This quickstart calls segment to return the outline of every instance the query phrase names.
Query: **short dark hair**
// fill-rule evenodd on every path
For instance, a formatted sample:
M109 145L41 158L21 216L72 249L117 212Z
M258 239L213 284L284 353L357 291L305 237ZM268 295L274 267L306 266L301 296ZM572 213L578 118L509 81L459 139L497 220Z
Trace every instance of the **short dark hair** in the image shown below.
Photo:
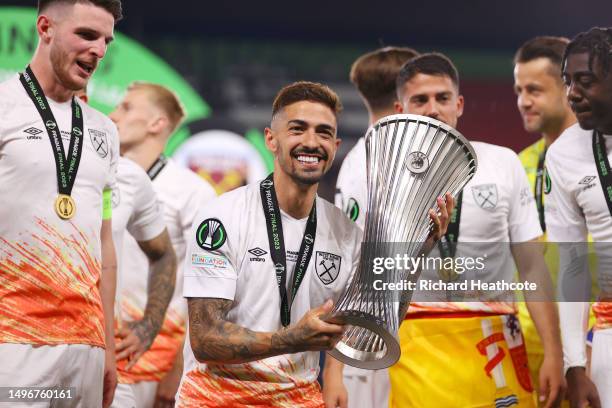
M539 36L525 42L517 51L514 58L514 63L525 63L540 58L547 58L554 66L558 68L559 75L561 71L561 64L563 59L563 55L570 40L564 37L548 36Z
M299 81L284 87L277 94L273 103L272 110L272 118L282 109L291 104L303 101L308 101L320 103L326 106L337 116L342 109L342 105L338 96L332 89L325 85L318 83L303 81Z
M413 48L388 46L367 53L361 56L353 63L350 73L350 80L356 87L365 100L371 110L376 111L392 108L393 104L396 100L396 79L401 67L406 61L420 54Z
M98 7L102 8L110 13L114 18L115 22L119 21L123 17L122 13L122 9L121 0L38 0L38 12L39 16L47 7L53 4L57 4L61 3L73 5L77 3L87 3L92 4Z
M450 59L441 53L434 52L422 54L406 62L402 67L397 77L396 84L397 96L401 99L402 89L405 83L409 81L418 74L420 74L449 77L457 89L459 89L459 75L457 69Z
M605 76L608 74L610 68L612 56L612 28L593 27L589 31L580 33L570 41L564 53L562 61L562 67L564 70L567 59L570 54L585 53L589 53L589 69L593 70L593 61L596 56Z

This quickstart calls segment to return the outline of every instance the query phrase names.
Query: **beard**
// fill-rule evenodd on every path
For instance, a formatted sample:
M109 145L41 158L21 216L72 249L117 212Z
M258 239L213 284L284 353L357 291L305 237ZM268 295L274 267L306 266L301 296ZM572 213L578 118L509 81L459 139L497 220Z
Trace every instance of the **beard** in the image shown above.
M67 89L75 92L81 90L87 85L87 81L83 79L83 82L78 82L72 79L69 73L70 64L67 56L57 45L51 46L50 57L51 64L55 75L61 85Z

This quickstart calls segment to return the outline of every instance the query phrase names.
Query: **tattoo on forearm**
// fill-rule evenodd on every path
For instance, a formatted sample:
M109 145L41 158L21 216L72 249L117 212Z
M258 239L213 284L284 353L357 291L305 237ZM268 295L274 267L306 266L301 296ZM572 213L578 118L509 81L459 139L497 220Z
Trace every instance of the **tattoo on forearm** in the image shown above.
M203 298L189 299L190 339L194 354L199 361L207 362L232 364L241 363L257 360L272 356L295 352L296 336L291 330L285 329L271 335L253 331L227 321L226 316L232 305L232 301L224 299Z
M141 246L152 264L148 280L147 301L144 313L143 319L134 323L132 326L134 332L145 346L148 349L161 328L175 288L176 276L176 258L169 239L165 231L162 235Z

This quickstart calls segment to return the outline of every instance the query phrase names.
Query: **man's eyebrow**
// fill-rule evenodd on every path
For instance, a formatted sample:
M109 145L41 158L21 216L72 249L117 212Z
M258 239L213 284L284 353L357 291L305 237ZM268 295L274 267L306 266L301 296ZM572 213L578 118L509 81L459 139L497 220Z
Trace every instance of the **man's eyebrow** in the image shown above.
M332 125L324 124L320 124L316 126L316 130L319 131L324 130L328 130L332 132L332 134L335 130L335 129Z
M305 121L300 119L292 119L287 122L288 125L293 124L294 124L305 127L308 126L308 122Z

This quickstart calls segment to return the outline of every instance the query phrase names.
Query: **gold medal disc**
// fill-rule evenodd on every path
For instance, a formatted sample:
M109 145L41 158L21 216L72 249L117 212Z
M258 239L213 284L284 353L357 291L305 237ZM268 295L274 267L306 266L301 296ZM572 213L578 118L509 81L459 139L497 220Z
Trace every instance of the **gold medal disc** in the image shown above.
M76 204L74 200L70 195L60 194L55 201L55 210L58 216L62 219L67 220L72 218L76 212Z

